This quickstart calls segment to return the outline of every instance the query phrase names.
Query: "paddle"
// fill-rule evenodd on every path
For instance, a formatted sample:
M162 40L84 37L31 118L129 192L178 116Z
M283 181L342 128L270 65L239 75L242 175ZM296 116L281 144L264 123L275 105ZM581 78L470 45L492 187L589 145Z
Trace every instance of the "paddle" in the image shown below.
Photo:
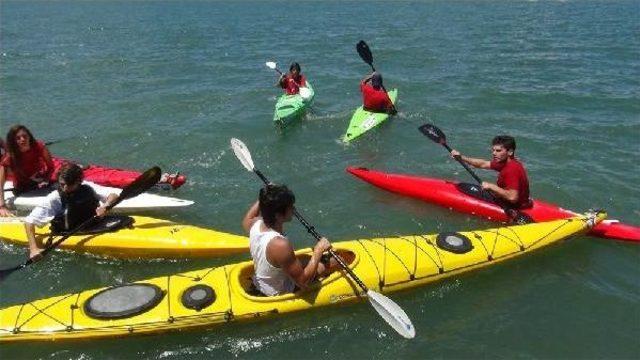
M310 98L311 96L311 90L306 87L303 87L298 83L295 84L299 86L299 93L302 98L306 100ZM279 73L280 75L284 76L284 74L277 67L277 63L275 62L269 61L264 64L269 68L272 69Z
M138 177L131 183L125 187L115 201L105 208L109 210L114 207L122 201L126 199L134 197L149 189L159 181L161 174L160 168L156 166L146 171ZM30 258L24 263L14 267L0 270L0 281L2 280L15 271L22 269L35 262L60 245L64 241L90 224L98 216L95 216L84 222L68 233L41 251L39 259Z
M437 126L430 124L424 124L418 128L420 132L433 141L443 146L450 153L452 152L452 148L447 144L445 135ZM531 217L515 209L509 208L496 199L494 195L490 192L486 192L493 197L495 203L503 209L506 215L518 224L525 224L534 222ZM476 174L461 158L460 156L454 156L455 160L459 162L479 184L482 184L482 180Z
M362 40L357 43L356 48L357 51L362 60L370 66L373 72L377 71L373 65L373 56L371 51L369 47L364 40ZM393 113L397 113L397 109L389 97L390 102L391 101ZM381 87L387 96L388 98L388 93L383 84Z
M395 302L381 294L369 289L348 266L340 256L331 249L329 251L330 255L334 257L339 264L366 294L370 303L380 316L395 330L404 337L409 339L415 337L415 329L411 321L404 311ZM268 180L254 165L249 151L244 143L238 139L232 137L231 142L232 148L236 156L242 164L247 170L256 174L265 184L269 184ZM320 240L321 236L298 212L294 207L294 215L316 240Z

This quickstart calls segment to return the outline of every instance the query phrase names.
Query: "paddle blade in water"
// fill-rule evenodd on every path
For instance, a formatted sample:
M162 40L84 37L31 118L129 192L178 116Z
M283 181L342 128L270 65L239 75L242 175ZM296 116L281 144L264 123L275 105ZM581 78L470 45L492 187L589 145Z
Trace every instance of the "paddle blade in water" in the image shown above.
M244 143L240 140L236 138L232 138L230 141L234 153L239 160L245 168L249 171L254 171L254 164L252 160L251 155L248 149Z
M415 337L415 329L411 321L404 311L395 302L381 294L368 289L367 296L369 301L381 317L395 330L402 336L408 339L411 339Z
M372 65L373 61L373 57L368 45L362 40L357 43L356 47L357 51L360 56L367 64Z
M277 66L277 63L275 62L269 61L265 63L266 66L271 69L275 70Z
M422 131L422 133L433 141L437 143L443 144L446 143L446 137L444 133L437 127L435 125L429 124L424 124L418 128L421 133Z

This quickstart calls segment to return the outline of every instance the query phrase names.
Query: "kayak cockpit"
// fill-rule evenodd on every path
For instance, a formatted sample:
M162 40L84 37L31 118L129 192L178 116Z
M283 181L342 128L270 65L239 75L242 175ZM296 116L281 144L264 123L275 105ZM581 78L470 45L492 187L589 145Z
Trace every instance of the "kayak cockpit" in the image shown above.
M340 266L333 258L329 258L330 265L327 272L314 280L304 289L299 289L297 286L295 291L291 293L274 296L266 296L260 293L255 287L253 283L254 268L252 262L245 263L242 267L231 274L231 280L238 291L241 295L254 301L262 301L266 302L273 301L279 301L301 297L309 293L317 292L320 288L337 280L344 276ZM337 250L336 252L352 270L359 260L356 253L346 250ZM311 256L308 252L296 255L303 264L307 264Z

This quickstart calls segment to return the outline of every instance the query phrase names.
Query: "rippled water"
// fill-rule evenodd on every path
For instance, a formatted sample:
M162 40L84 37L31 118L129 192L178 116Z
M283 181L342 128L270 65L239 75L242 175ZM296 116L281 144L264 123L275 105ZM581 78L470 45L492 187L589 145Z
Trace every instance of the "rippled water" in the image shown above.
M256 195L259 182L242 168L228 147L230 136L245 140L257 164L272 180L287 183L296 191L298 206L322 233L335 240L365 237L487 227L489 223L374 189L344 173L345 166L354 165L470 181L469 177L446 153L415 130L422 122L434 122L445 131L451 145L474 156L488 156L488 142L496 133L510 133L518 139L518 153L528 168L534 196L580 211L593 207L606 208L612 217L640 225L640 22L639 1L492 1L304 2L146 1L46 2L9 0L0 2L0 130L16 122L26 123L39 138L63 141L50 147L53 153L87 162L143 169L155 164L187 174L190 182L174 194L198 203L185 211L152 215L239 234L241 217ZM583 237L510 263L392 296L410 315L419 333L415 341L401 341L365 304L324 309L251 324L236 324L211 330L126 339L66 344L53 343L0 347L2 358L192 358L196 356L269 358L303 355L311 357L568 358L627 358L640 356L640 248L632 244ZM237 261L244 256L222 259L133 261L109 259L58 252L0 284L0 306L100 286ZM339 143L353 110L359 105L358 81L369 70L353 49L359 39L367 40L387 86L399 88L399 116L350 146ZM307 118L282 132L272 126L276 74L263 66L266 60L278 61L282 68L296 59L316 88L315 108ZM4 267L24 260L24 249L1 244L0 261ZM291 223L289 234L299 247L311 245L300 225Z

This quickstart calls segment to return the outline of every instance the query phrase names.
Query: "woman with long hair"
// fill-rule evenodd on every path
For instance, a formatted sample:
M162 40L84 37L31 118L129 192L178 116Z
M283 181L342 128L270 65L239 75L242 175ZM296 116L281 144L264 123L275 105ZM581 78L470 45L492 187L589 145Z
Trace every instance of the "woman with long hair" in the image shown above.
M13 182L13 192L17 195L28 191L45 187L49 185L54 168L50 153L43 142L35 139L29 129L23 125L18 124L11 127L7 133L5 145L6 154L4 154L0 160L0 187L4 189L5 182L9 177ZM4 196L4 191L0 191L0 216L4 217L13 215L6 207Z

